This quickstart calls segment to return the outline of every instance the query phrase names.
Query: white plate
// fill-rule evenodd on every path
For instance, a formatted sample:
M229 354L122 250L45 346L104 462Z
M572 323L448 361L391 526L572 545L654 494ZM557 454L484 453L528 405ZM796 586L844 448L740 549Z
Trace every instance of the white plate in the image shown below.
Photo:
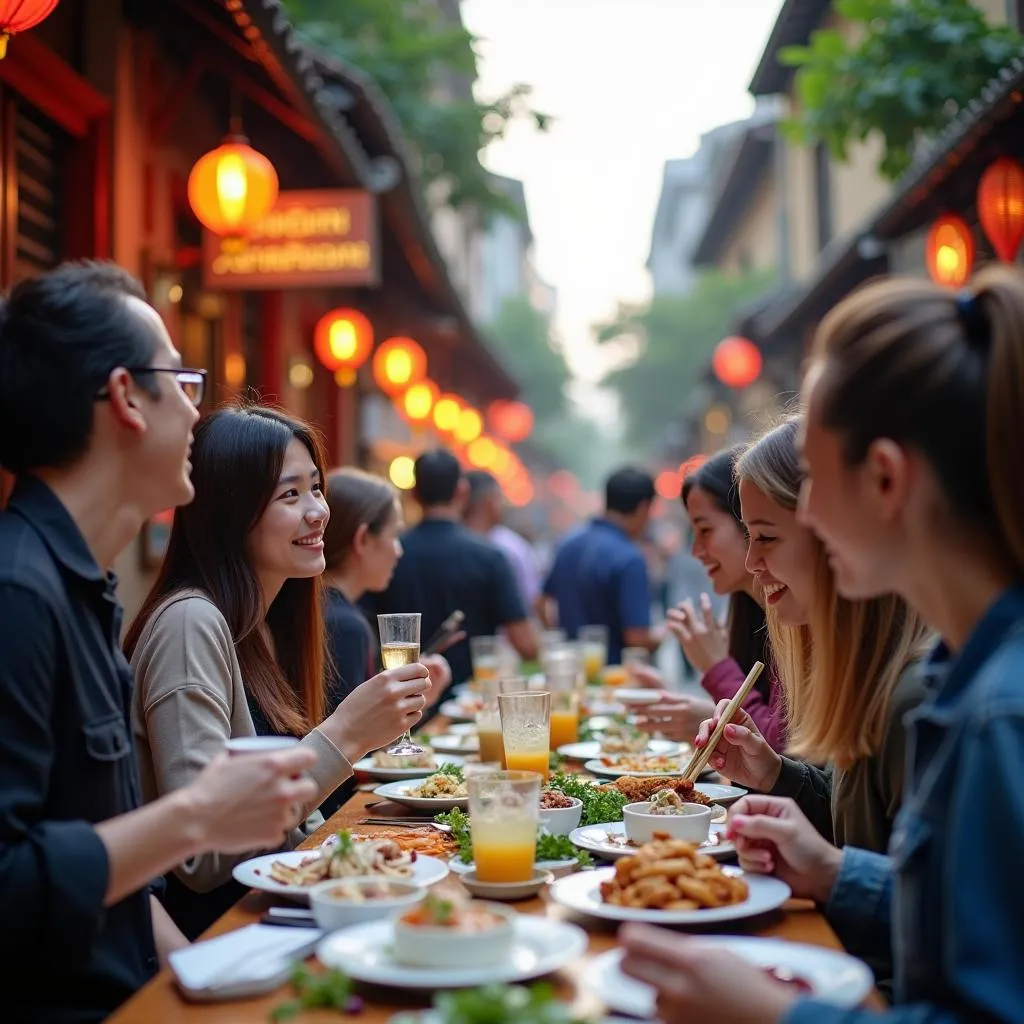
M857 1007L873 989L874 981L870 969L863 963L843 952L774 938L719 936L701 936L693 941L732 953L756 966L782 968L807 981L814 988L811 997L846 1008ZM654 989L624 973L621 968L622 949L613 949L590 960L585 969L583 985L612 1010L644 1018L654 1016L656 1012Z
M540 871L551 872L556 878L561 877L576 870L577 863L575 859L566 860L547 860L535 862L535 870ZM452 873L460 876L475 870L475 862L463 863L456 854L447 862Z
M655 777L678 778L684 774L686 765L681 758L678 762L678 769L670 772L656 771L625 771L611 765L605 765L599 757L588 761L583 766L584 770L598 776L613 779L624 777L651 778ZM645 756L649 755L604 755L609 758L618 757Z
M374 791L375 796L388 799L396 803L424 812L449 810L457 807L463 809L468 808L468 797L446 797L426 798L409 795L409 791L418 788L422 783L415 780L391 782L378 787Z
M454 721L461 722L471 722L475 720L476 714L476 709L470 709L460 703L456 700L447 700L440 705L439 709L439 713Z
M694 784L694 789L700 792L713 802L726 808L747 794L747 790L736 786L706 782L699 782Z
M464 758L445 753L439 756L435 755L436 768L397 768L375 767L372 756L361 759L353 766L356 771L368 774L371 778L383 781L415 779L423 778L438 771L441 765L449 763L461 766L464 762Z
M308 902L309 887L280 884L271 878L269 872L274 861L281 861L290 866L296 866L318 852L311 850L294 850L260 856L236 865L232 873L236 881L251 888L286 897L304 903ZM423 887L429 886L447 877L449 873L448 864L437 858L419 854L411 867L412 874L401 879Z
M599 884L614 877L615 868L606 868L570 875L555 882L551 888L551 897L558 903L578 913L613 921L631 921L665 925L701 925L744 919L762 914L782 906L791 895L790 887L776 878L760 875L742 873L739 869L726 867L724 871L730 874L742 874L749 887L748 900L727 906L686 911L622 907L602 902Z
M617 699L628 706L635 706L655 704L664 698L662 694L658 689L638 688L616 688L615 693Z
M461 875L462 884L472 895L485 900L493 899L501 901L518 901L536 896L543 888L554 880L554 875L549 871L535 868L533 875L527 882L499 883L479 882L474 869Z
M479 743L474 729L473 733L455 733L453 728L450 732L430 737L430 744L436 752L447 754L477 754L479 750Z
M568 759L582 761L601 758L601 741L593 740L566 744L556 749L558 754ZM683 748L679 743L663 740L653 739L648 742L646 750L640 753L648 755L654 755L673 756L682 752Z
M472 987L489 984L510 983L543 976L566 966L585 952L588 941L587 933L577 926L543 917L520 914L514 917L515 936L512 954L503 962L494 966L470 968L454 966L444 969L406 966L396 963L392 954L394 933L391 921L375 921L341 930L325 938L317 948L317 956L326 966L339 968L356 981L414 990Z
M569 839L577 846L607 860L614 860L636 852L637 847L629 846L622 842L609 841L608 836L625 837L625 827L622 821L580 827L569 833ZM716 843L703 845L700 851L720 861L735 855L735 845L725 839L726 825L722 823L712 823L710 830L712 835L719 837Z

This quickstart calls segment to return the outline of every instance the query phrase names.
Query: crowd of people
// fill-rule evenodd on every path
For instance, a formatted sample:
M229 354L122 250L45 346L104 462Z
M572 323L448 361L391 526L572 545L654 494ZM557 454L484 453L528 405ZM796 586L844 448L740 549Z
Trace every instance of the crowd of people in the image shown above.
M439 448L416 459L414 495L421 517L407 530L399 496L386 480L354 468L329 469L316 430L283 410L232 404L200 416L206 374L186 366L136 280L112 264L73 263L17 285L0 307L0 464L16 481L0 516L0 899L4 1021L100 1021L241 896L231 868L256 852L293 847L352 795L354 764L429 716L449 685L471 678L469 638L501 634L524 661L537 658L541 628L605 627L611 663L628 647L655 651L672 636L700 675L704 697L672 692L654 666L637 667L638 678L663 692L636 712L668 737L705 745L754 661L769 666L711 755L710 766L753 792L734 807L729 824L744 869L776 875L822 907L847 948L872 966L894 1023L1020 1020L1017 842L1023 836L1015 767L1024 763L1024 702L1015 672L1024 661L1024 488L1013 445L1024 420L1024 279L1011 269L988 270L960 296L919 281L887 279L855 293L822 321L805 377L802 410L746 445L715 454L684 482L681 497L698 559L729 614L720 622L706 593L668 609L651 568L652 475L626 467L607 478L603 513L562 539L544 574L523 537L506 527L499 483ZM681 936L633 925L622 930L626 970L657 988L662 1021L855 1022L863 1016L799 997L741 962ZM152 587L124 636L112 566L153 514L175 507L168 549ZM381 672L373 624L378 613L420 612L423 636L433 636L455 609L465 616L444 653ZM295 737L291 748L231 757L231 741L261 736ZM15 983L45 973L46 987Z

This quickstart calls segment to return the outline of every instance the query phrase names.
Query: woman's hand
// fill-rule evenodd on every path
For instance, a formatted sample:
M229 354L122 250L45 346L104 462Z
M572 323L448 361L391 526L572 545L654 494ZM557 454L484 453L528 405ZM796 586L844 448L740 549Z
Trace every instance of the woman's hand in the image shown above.
M663 693L659 703L643 706L638 715L637 724L642 727L659 732L666 738L675 742L692 743L701 723L715 711L715 705L709 700L691 696Z
M688 599L667 612L667 627L678 639L688 660L702 675L729 655L727 630L715 620L709 596L702 592L700 599L700 611L696 610Z
M750 716L740 707L724 731L723 735L708 762L709 767L722 773L734 783L764 792L770 791L777 782L782 767L782 759L770 746L760 733ZM696 733L695 745L699 748L706 746L719 723L720 717L730 703L730 699L722 699L709 719L701 723Z
M795 896L812 899L821 904L827 903L842 864L842 852L822 838L792 800L784 798L750 795L739 800L731 810L728 836L735 843L740 865L745 871L774 875L789 885Z
M796 998L791 989L773 980L756 967L731 954L702 945L698 937L690 937L647 925L627 924L619 931L618 937L625 954L622 964L625 973L653 987L657 994L657 1017L666 1024L682 1024L702 1020L713 1021L717 1024L777 1024L785 1015Z
M383 671L355 688L320 726L353 765L371 751L387 745L419 722L427 705L431 684L427 667L422 662Z
M451 670L448 662L441 654L430 654L422 657L421 662L426 666L431 685L427 697L427 708L432 707L441 699L452 680Z

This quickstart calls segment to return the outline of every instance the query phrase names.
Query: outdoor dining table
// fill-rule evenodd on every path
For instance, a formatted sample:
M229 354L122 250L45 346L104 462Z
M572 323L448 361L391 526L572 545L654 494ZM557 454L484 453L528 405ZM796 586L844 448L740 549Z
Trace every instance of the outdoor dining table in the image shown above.
M108 1020L108 1024L236 1024L269 1020L272 1009L294 995L289 984L263 997L212 1003L187 1002L182 996L169 969L165 968ZM552 978L558 995L571 1002L580 1015L596 1018L607 1011L583 986L582 978L588 959L615 947L617 923L575 917L562 907L544 898L540 897L512 904L518 912L582 924L590 937L586 953ZM715 934L761 935L835 949L843 948L824 917L810 901L790 900L780 911L754 919L714 927ZM409 812L390 803L367 812L367 804L379 800L371 792L359 791L300 847L314 849L331 833L345 828L362 833L388 832L387 828L358 824L359 819L372 813L372 817L403 816ZM358 988L366 1006L353 1021L362 1024L383 1024L396 1012L430 1006L430 993L414 993L366 986ZM251 892L209 929L205 939L255 923L268 907L285 902L268 894ZM294 1018L299 1024L343 1020L343 1016L332 1010L310 1010ZM454 873L433 888L462 887ZM877 993L871 996L867 1005L880 1008L884 1005ZM445 719L435 719L429 732L445 726Z

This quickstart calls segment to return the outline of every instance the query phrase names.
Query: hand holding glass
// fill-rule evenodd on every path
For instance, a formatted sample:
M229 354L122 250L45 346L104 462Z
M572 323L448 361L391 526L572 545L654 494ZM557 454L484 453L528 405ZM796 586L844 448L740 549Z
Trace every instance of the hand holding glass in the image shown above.
M403 613L378 615L378 625L380 637L382 661L385 669L391 669L417 663L420 657L420 639L421 617L420 613ZM386 750L388 754L409 755L423 753L423 748L412 741L410 730L406 730L400 739Z

